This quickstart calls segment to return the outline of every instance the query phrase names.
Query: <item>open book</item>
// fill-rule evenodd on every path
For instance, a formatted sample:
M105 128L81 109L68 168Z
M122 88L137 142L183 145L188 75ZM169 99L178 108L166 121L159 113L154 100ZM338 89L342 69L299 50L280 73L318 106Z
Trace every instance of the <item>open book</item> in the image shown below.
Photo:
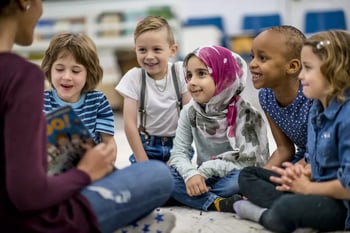
M48 155L48 174L53 175L61 173L77 165L77 164L85 152L81 145L86 142L93 143L93 139L88 130L71 106L65 106L48 113L47 114L47 129L48 139L47 143Z

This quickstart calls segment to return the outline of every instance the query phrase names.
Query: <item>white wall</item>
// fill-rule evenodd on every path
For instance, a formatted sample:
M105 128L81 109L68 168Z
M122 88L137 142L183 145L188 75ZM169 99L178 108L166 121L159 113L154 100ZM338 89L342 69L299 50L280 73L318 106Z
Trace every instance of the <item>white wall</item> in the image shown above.
M219 16L223 17L228 36L239 34L241 31L242 17L246 14L259 14L280 13L282 19L282 23L293 25L303 30L303 17L306 10L333 9L343 9L346 13L348 29L350 26L350 0L213 0L142 0L148 5L154 2L168 4L178 4L177 11L181 20L184 21L189 18L198 17ZM57 9L57 14L75 12L79 15L79 10L76 9L77 3L84 7L88 6L91 7L91 12L97 11L107 5L114 9L120 7L124 9L127 8L133 9L135 5L139 5L141 1L125 0L84 0L76 1L53 0L44 2L44 6L54 4ZM44 15L47 14L44 10Z

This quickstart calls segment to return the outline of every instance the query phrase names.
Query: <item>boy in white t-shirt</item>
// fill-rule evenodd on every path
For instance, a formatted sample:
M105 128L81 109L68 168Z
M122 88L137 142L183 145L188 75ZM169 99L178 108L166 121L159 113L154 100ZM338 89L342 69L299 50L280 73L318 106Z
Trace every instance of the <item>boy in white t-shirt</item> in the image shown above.
M188 103L191 98L187 90L183 71L182 62L170 63L169 59L175 56L178 50L178 46L175 42L174 36L170 26L164 18L157 16L148 16L139 22L136 27L134 34L135 46L137 61L141 68L135 67L127 72L116 87L117 91L124 96L124 105L123 109L124 125L125 132L133 154L130 158L131 163L139 162L151 159L156 159L167 162L170 156L170 151L177 126L179 112L184 104Z

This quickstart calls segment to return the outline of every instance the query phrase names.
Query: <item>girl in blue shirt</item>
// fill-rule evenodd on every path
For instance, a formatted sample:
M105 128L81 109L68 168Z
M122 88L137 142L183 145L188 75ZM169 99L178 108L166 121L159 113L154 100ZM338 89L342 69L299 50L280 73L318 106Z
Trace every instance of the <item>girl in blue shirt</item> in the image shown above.
M305 42L301 52L302 70L299 77L303 86L303 92L305 96L315 100L309 112L307 152L305 154L306 163L293 164L289 162L282 163L285 168L272 167L272 171L265 171L265 188L260 190L260 195L273 192L275 194L268 197L266 203L258 203L250 198L250 192L241 191L249 200L239 201L234 204L234 209L240 217L258 222L266 228L275 232L292 232L299 228L309 228L323 232L350 229L350 213L349 209L350 189L350 121L349 117L350 111L350 33L334 29L333 31L321 32L312 36ZM249 185L249 180L239 178L239 184L245 186Z

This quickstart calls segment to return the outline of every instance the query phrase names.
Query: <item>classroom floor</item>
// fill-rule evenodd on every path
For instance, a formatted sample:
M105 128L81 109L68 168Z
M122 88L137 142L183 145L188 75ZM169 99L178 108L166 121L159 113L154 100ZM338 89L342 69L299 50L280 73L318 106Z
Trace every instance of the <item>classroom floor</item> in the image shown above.
M238 232L242 233L261 232L270 232L264 230L260 225L256 224L246 221L237 219L234 214L227 213L209 212L201 212L197 210L184 207L164 207L162 208L172 212L176 215L176 225L172 233L219 233ZM131 153L131 150L129 146L125 135L123 131L122 119L122 115L120 113L116 113L116 122L117 126L116 133L115 137L117 142L118 148L118 155L116 164L118 168L122 168L129 165L128 157Z
M176 225L172 232L173 233L233 233L231 232L240 233L269 233L270 231L265 230L261 225L248 221L240 219L234 214L214 212L203 212L185 207L162 207L162 208L172 212L176 215ZM128 158L131 153L131 151L123 129L123 118L121 112L116 112L115 115L116 132L115 137L118 147L118 153L116 165L118 168L122 168L126 166L130 165ZM242 95L247 99L251 101L253 105L260 109L257 99L257 92L252 86L250 81L248 79L246 88ZM270 151L274 150L275 146L270 131L268 132ZM305 230L298 230L297 233L312 232Z

